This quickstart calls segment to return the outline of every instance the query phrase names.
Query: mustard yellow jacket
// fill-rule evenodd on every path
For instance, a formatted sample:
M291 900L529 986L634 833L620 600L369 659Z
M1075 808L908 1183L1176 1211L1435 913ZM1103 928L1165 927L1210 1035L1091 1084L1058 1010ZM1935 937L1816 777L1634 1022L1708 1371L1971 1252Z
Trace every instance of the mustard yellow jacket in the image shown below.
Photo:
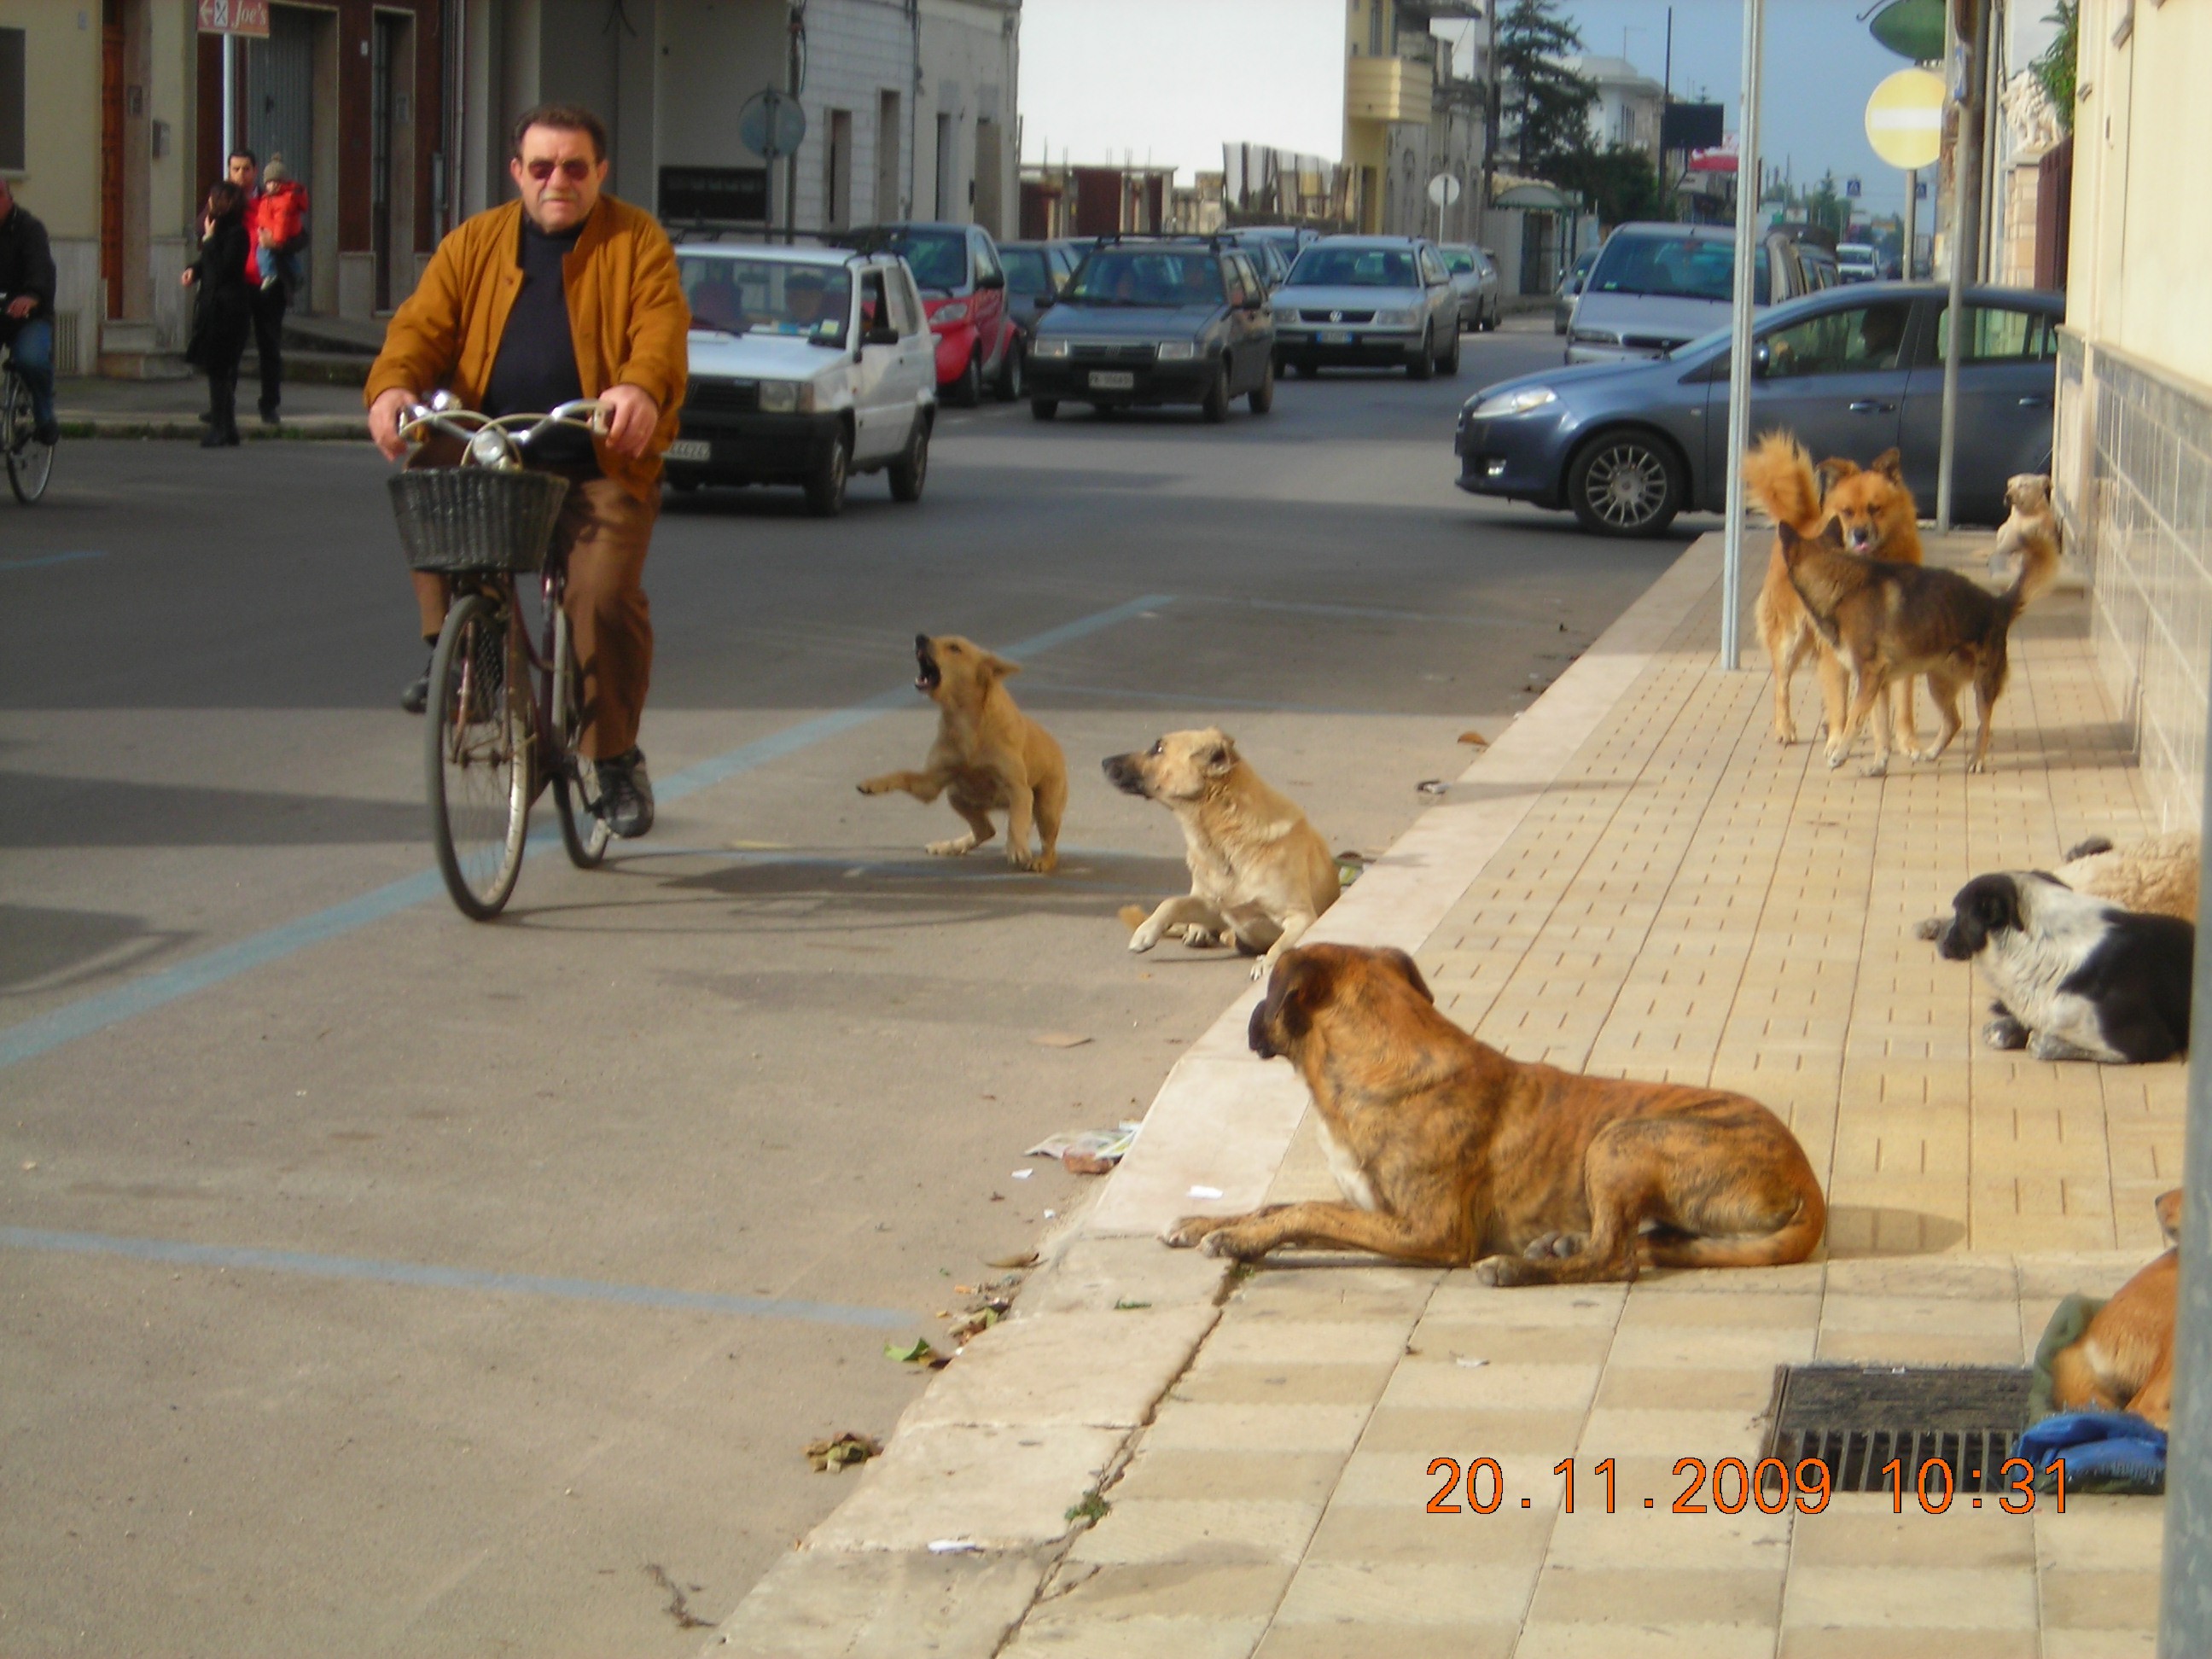
M662 454L678 431L678 413L686 386L689 315L671 242L657 222L645 211L603 194L563 264L564 289L582 395L594 398L618 382L639 386L657 401L661 415L644 458L631 459L594 441L602 472L641 501L658 493ZM518 200L472 216L442 240L417 286L388 324L386 342L365 386L366 404L394 387L423 394L443 388L466 407L479 408L522 277L519 260L522 207Z

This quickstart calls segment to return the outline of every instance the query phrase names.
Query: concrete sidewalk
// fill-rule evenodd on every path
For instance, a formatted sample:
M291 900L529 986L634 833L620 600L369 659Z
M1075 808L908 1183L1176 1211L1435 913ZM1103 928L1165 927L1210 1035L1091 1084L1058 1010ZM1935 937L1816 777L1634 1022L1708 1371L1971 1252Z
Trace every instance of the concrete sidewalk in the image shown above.
M1778 1364L1812 1360L2023 1364L2061 1294L2109 1291L2159 1248L2150 1199L2179 1179L2185 1066L2048 1066L1980 1047L1978 988L1911 932L1975 871L2048 864L2086 834L2130 839L2154 823L2088 653L2086 595L2062 586L2021 621L1988 776L1969 777L1961 752L1875 781L1771 739L1767 674L1717 672L1719 538L1692 547L1324 918L1322 937L1412 948L1449 1014L1520 1060L1743 1089L1788 1118L1826 1181L1832 1211L1824 1259L1784 1270L1649 1275L1636 1285L1492 1291L1470 1276L1311 1255L1233 1273L1152 1238L1176 1214L1334 1193L1295 1075L1244 1051L1248 994L1176 1067L1129 1158L1016 1304L934 1382L848 1501L758 1586L709 1647L749 1654L998 1653L1351 1656L2101 1655L2150 1651L2162 1504L2081 1498L2021 1518L1960 1498L1940 1516L1876 1495L1837 1495L1818 1516L1674 1512L1679 1459L1756 1461ZM1493 1515L1429 1513L1436 1458L1496 1460L1506 1496ZM1595 1465L1615 1459L1619 1512L1607 1513ZM1576 1458L1580 1503L1567 1513L1555 1464ZM1930 548L1966 568L1983 538Z
M179 379L130 380L94 377L64 377L56 383L56 411L65 437L198 439L205 429L198 416L209 408L206 378L195 375ZM240 430L246 439L368 439L368 425L359 386L288 380L284 385L279 426L265 427L257 419L258 373L249 355L239 386Z

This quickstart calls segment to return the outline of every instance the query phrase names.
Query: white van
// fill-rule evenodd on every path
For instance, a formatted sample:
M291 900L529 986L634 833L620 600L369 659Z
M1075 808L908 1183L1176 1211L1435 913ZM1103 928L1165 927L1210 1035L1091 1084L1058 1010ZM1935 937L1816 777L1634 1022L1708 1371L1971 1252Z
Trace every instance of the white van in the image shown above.
M924 488L937 397L934 343L911 272L899 255L813 247L685 243L677 248L678 271L693 317L689 340L690 377L678 437L665 454L665 477L678 491L710 484L799 484L817 517L841 512L851 474L887 470L895 500L917 501Z

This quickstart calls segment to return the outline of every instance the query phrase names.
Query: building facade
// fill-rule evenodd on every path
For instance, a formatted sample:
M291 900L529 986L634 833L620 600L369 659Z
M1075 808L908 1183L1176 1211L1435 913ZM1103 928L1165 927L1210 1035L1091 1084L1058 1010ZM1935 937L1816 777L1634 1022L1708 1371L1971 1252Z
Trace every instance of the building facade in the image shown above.
M1466 21L1480 14L1480 6L1436 0L1347 0L1343 155L1351 223L1361 232L1467 240L1474 233L1484 147L1484 66L1472 32L1461 32L1461 46L1433 31L1432 23ZM1450 179L1448 204L1440 207L1429 197L1430 182L1441 176Z
M1622 146L1644 150L1657 167L1662 155L1661 118L1667 94L1662 82L1647 76L1625 58L1578 54L1563 60L1565 67L1594 85L1599 97L1589 111L1589 129L1591 143L1600 149Z
M2201 325L2203 272L2212 267L2212 219L2203 213L2201 174L2179 159L2212 155L2212 108L2201 92L2212 70L2212 10L2200 5L2136 6L2124 0L2081 0L2066 325L2062 335L2055 462L2057 492L2071 550L2090 571L2094 635L2100 662L2130 725L2142 772L2167 828L2197 825L2203 798L2208 698L2212 698L2212 336Z

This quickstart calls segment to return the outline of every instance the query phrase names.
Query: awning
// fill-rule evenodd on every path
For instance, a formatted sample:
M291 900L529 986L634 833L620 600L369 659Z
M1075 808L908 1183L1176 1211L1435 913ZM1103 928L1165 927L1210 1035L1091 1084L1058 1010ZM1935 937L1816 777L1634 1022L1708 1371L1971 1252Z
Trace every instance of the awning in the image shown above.
M1917 63L1936 62L1942 58L1945 48L1944 0L1890 0L1869 21L1869 29L1879 44L1899 56Z
M1571 210L1578 205L1577 201L1549 185L1540 183L1524 183L1503 191L1497 195L1494 204L1500 208L1557 211Z

